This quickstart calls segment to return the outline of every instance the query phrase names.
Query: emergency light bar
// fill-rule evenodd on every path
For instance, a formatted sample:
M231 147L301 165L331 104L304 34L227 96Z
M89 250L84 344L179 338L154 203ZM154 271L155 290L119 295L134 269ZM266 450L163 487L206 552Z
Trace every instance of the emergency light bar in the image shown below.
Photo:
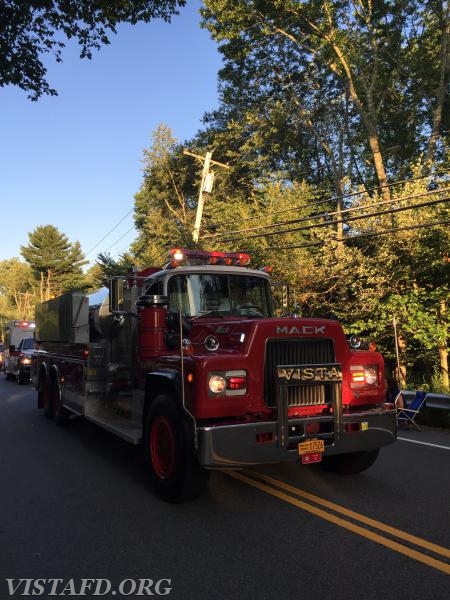
M16 320L15 322L14 320L14 327L24 328L28 329L29 328L33 328L35 327L35 323L27 321L20 320Z
M173 268L184 265L216 265L239 266L247 266L250 262L251 258L249 254L233 252L225 253L225 252L181 249L176 248L169 251L169 266Z

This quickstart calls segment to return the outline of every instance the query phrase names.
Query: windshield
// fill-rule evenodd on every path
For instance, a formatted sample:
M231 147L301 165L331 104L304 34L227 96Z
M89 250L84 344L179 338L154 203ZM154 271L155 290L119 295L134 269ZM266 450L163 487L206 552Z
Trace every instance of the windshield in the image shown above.
M272 316L272 305L269 284L265 278L255 276L227 274L181 274L172 276L169 281L167 290L169 310L174 311L181 311L184 316L191 317L196 317L208 315L215 316L233 316L266 317Z
M34 339L32 338L26 338L28 339L24 339L23 342L22 349L25 350L29 350L34 348Z

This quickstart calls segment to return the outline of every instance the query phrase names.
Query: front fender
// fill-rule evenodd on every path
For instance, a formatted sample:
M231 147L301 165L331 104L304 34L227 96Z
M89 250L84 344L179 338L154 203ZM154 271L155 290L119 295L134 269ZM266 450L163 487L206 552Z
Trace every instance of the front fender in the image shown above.
M145 375L145 401L143 414L144 422L148 411L151 404L154 399L159 393L164 392L170 394L176 403L181 407L182 402L181 397L181 384L179 371L174 370L165 369L150 372Z

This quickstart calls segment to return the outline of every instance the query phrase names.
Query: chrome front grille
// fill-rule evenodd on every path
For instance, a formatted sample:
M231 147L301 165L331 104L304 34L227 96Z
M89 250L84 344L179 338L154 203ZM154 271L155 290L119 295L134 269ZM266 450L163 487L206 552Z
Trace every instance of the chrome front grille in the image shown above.
M268 406L275 406L277 395L277 366L282 365L327 365L335 363L335 355L333 342L329 339L278 339L269 341L266 348L265 371L265 401ZM310 383L301 383L293 381L292 385L286 386L287 402L288 408L303 406L314 406L333 403L333 386L328 383L314 381Z
M311 406L322 405L326 403L326 391L324 385L312 385L304 386L289 387L288 392L287 403L288 407L303 406Z

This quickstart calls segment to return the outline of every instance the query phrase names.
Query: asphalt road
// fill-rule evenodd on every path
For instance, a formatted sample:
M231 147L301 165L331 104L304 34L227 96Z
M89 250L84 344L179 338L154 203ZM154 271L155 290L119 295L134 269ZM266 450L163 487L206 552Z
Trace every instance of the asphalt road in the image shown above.
M47 598L78 595L83 579L96 579L85 597L97 591L100 598L134 598L142 585L141 597L156 591L155 582L162 580L157 591L174 599L291 600L341 599L376 600L394 599L445 600L450 590L450 431L428 429L422 432L401 432L398 443L384 449L374 466L362 475L345 477L323 472L318 465L300 466L293 464L274 465L232 474L213 472L207 493L189 504L169 505L155 497L148 488L141 451L79 418L60 428L36 409L36 393L32 388L4 380L0 375L0 600L26 593ZM48 579L63 581L50 584Z

